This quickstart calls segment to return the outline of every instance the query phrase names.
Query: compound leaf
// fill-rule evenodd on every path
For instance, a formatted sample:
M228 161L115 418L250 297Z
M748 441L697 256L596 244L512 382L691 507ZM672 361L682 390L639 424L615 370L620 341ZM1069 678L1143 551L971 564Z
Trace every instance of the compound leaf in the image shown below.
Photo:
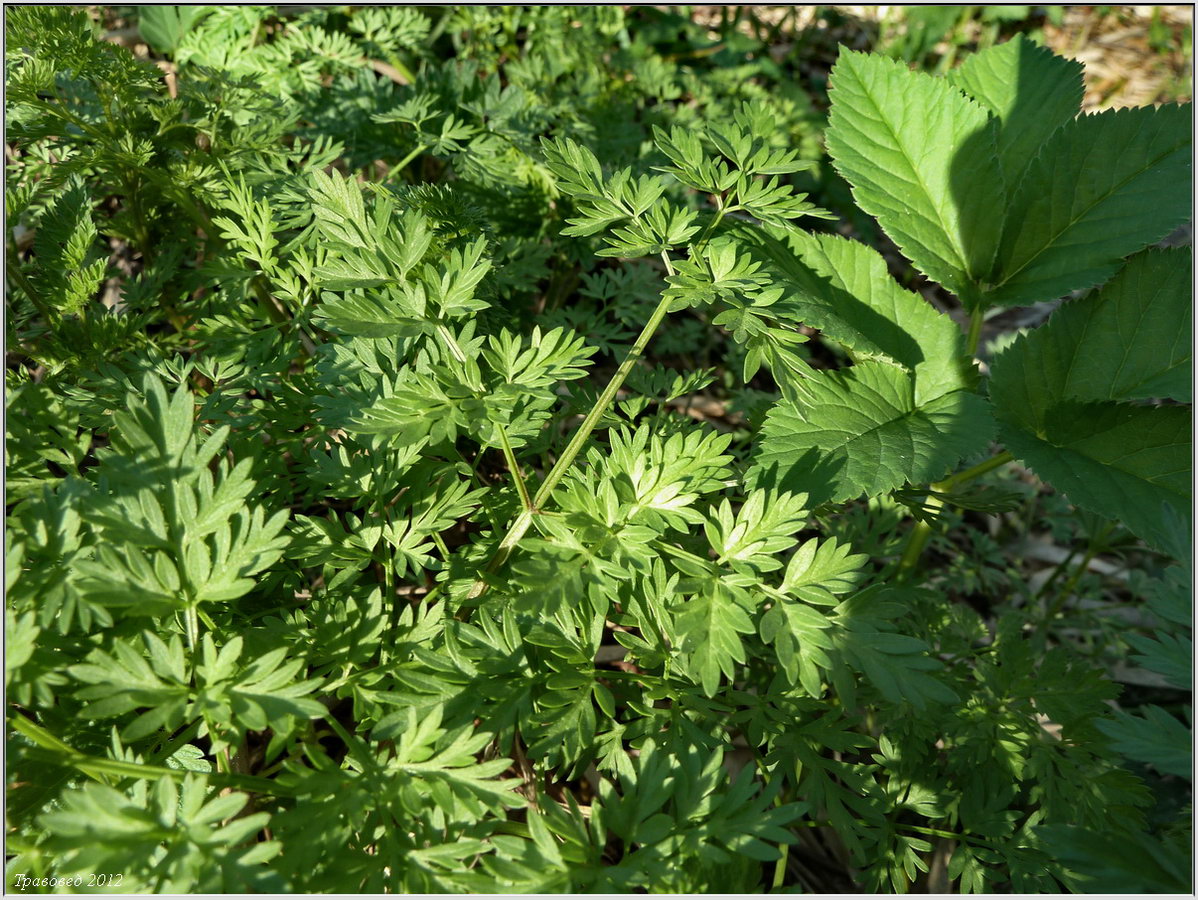
M972 387L976 382L976 369L966 353L963 335L957 325L916 293L902 288L888 273L886 261L876 250L862 243L838 236L777 229L764 229L739 226L733 231L738 242L786 292L771 308L772 313L820 329L822 335L850 347L856 355L897 363L914 372L916 403L922 403L956 389Z
M996 148L996 126L985 109L942 79L910 71L899 61L843 49L830 77L831 108L827 144L835 166L851 185L860 208L873 215L915 265L925 274L961 296L972 296L972 284L990 270L999 238L1004 195Z
M1101 283L1115 273L1124 257L1162 238L1192 216L1190 192L1192 115L1189 106L1165 105L1156 109L1149 107L1113 110L1074 119L1052 135L1012 195L995 267L994 288L985 298L987 304L1029 305Z
M981 398L967 391L951 391L922 404L916 403L914 379L903 368L869 360L852 367L804 379L802 398L782 401L768 414L750 476L781 490L809 493L813 502L849 500L864 494L872 496L910 483L934 482L962 458L983 448L991 432L991 422Z
M1190 508L1191 411L1185 406L1154 407L1117 402L1159 391L1189 395L1186 375L1189 351L1169 336L1159 354L1132 353L1122 342L1136 339L1159 340L1189 315L1187 300L1188 266L1176 265L1189 255L1172 251L1146 254L1133 260L1119 277L1096 296L1065 305L1044 326L1016 341L994 361L991 394L1006 446L1080 506L1121 521L1140 537L1160 545L1172 527L1168 509L1188 523Z
M1158 706L1146 705L1139 708L1138 715L1117 711L1114 719L1097 722L1097 727L1111 739L1113 749L1129 758L1152 765L1161 772L1178 776L1187 780L1192 779L1192 733L1183 723Z
M997 140L998 159L1005 185L1018 185L1024 173L1053 132L1080 112L1083 95L1083 66L1079 62L1059 56L1017 34L1011 40L970 56L957 68L947 73L948 80L990 111L1000 122Z
M708 697L714 697L719 684L721 672L731 681L735 674L735 664L745 662L745 653L740 634L752 634L755 629L749 616L738 602L738 594L718 582L710 582L705 590L686 600L677 614L676 625L682 637L682 650L689 655L689 673L699 682Z

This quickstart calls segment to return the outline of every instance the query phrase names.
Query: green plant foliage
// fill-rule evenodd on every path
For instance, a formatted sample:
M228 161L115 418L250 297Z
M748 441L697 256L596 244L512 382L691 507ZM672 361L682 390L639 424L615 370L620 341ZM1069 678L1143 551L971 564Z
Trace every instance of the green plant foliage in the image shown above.
M1162 398L1185 401L1192 399L1190 346L1179 346L1179 335L1189 331L1185 324L1192 320L1190 251L1150 251L1133 257L1119 275L1094 295L1070 302L1055 313L1049 323L1017 341L996 359L990 392L1003 427L1002 439L1010 448L1068 493L1073 501L1108 516L1121 518L1132 531L1159 544L1174 525L1167 510L1188 520L1190 513L1191 412L1188 406L1151 407L1126 401ZM1126 348L1138 341L1157 350L1149 358L1132 359Z
M1167 799L1189 781L1191 758L1191 251L1150 247L1189 215L1189 106L1080 115L1081 68L1018 36L929 75L897 61L927 57L934 15L888 56L842 49L825 96L801 54L750 6L715 14L660 7L25 7L6 15L7 153L6 638L10 889L319 893L667 893L1188 890L1188 811ZM986 308L1065 301L990 360L978 354ZM879 250L823 209L844 202L846 180ZM1045 535L1069 547L1053 571L1031 565ZM140 57L114 40L136 25Z
M872 55L844 52L834 69L830 91L833 101L829 124L829 152L840 172L852 185L860 208L874 216L921 272L963 297L968 295L969 285L984 276L993 265L1002 219L1002 176L996 151L997 122L945 79L910 71L897 62Z

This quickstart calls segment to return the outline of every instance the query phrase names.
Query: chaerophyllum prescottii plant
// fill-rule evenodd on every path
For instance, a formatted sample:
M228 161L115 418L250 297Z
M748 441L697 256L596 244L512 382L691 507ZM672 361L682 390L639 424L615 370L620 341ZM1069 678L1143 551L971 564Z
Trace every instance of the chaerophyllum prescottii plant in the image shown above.
M667 11L612 8L160 7L139 9L139 32L162 66L102 39L82 8L22 7L7 11L7 636L9 885L87 888L91 873L121 874L89 889L183 892L738 892L821 889L812 862L842 872L841 890L1189 891L1189 814L1157 803L1144 776L1190 780L1189 723L1158 703L1113 709L1118 691L1094 648L1056 629L1069 590L1022 604L1001 596L987 617L954 595L940 571L950 522L988 553L977 522L1025 501L999 478L1016 461L1098 523L1085 562L1116 532L1150 562L1134 587L1153 619L1118 646L1175 693L1190 687L1191 250L1153 246L1190 219L1191 109L1177 105L1081 114L1082 67L1020 37L975 54L940 78L877 55L843 50L830 76L825 148L835 172L813 175L822 125L812 103L754 43L740 67L722 68L676 45L699 39ZM896 278L879 250L833 231L819 192L836 176L920 275L960 303L956 320ZM999 310L1062 300L1047 321L987 353L983 326Z

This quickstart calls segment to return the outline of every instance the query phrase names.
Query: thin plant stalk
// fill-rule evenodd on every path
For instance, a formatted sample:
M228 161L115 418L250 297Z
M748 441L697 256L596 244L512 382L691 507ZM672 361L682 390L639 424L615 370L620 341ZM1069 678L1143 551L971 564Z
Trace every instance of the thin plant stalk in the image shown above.
M944 494L949 493L958 486L976 478L1013 460L1013 455L1008 451L1004 451L941 482L930 485L929 490L935 494ZM900 578L906 578L913 572L932 532L932 527L926 519L916 522L900 559L898 572ZM934 518L945 504L940 496L931 496L926 505Z
M649 342L668 312L673 298L664 293L633 345L599 397L540 486L529 507L524 508L514 521L485 569L487 573L494 572L505 562L531 525L535 514L539 512L580 452L601 418L607 411L632 369L642 356ZM475 600L487 590L486 580L480 577L473 583L466 600ZM673 276L674 270L668 255L663 251L662 256L668 273Z

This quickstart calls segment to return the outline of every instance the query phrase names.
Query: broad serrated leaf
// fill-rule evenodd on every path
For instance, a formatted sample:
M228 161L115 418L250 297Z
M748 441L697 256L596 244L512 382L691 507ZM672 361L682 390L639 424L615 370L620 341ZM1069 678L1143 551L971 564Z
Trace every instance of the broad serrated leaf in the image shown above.
M774 283L785 287L785 294L769 307L772 314L818 328L823 335L844 344L858 355L897 363L915 372L915 403L922 403L954 390L971 387L977 382L976 369L966 353L964 338L958 326L919 295L903 288L890 276L883 256L863 243L832 235L808 235L793 229L766 229L739 225L730 232L771 277Z
M1021 338L994 360L990 394L1001 425L1001 438L1011 451L1080 506L1118 520L1144 539L1160 545L1172 527L1166 509L1190 522L1191 410L1180 406L1151 407L1113 401L1145 395L1144 384L1183 391L1178 375L1185 371L1189 348L1169 338L1159 356L1129 352L1122 331L1159 337L1189 311L1183 274L1168 271L1169 264L1186 272L1189 253L1172 251L1139 256L1106 290L1062 307L1046 325Z
M148 6L140 9L138 16L138 30L148 45L160 53L171 53L178 45L182 37L186 34L211 11L211 7L199 6Z
M996 149L997 124L983 107L968 98L944 79L910 71L899 61L842 49L829 80L831 106L827 144L837 170L850 182L860 208L873 215L920 271L972 303L975 283L991 270L1003 220L1004 194Z
M873 496L909 483L935 482L962 458L983 449L992 432L992 422L982 399L969 391L953 391L917 405L912 375L902 368L881 362L864 362L852 367L802 380L802 397L781 402L769 412L749 476L758 483L782 490L809 493L812 503L853 499L863 494Z
M1156 546L1163 546L1171 523L1166 511L1171 509L1189 524L1191 512L1192 411L1186 407L1147 408L1123 404L1064 401L1044 408L1042 429L1032 432L1008 421L1001 424L1000 438L1015 457L1027 463L1040 477L1065 493L1073 503L1107 517L1120 520L1130 530ZM1004 367L1002 381L995 384L995 400L1000 409L1008 408L1006 385L1020 375L1005 376L1018 364L1011 356Z
M1192 402L1192 251L1185 249L1144 252L1133 257L1113 280L1096 293L1065 304L1054 313L1049 324L1028 338L1028 350L1040 367L1024 375L1029 390L1025 404L1030 411L1046 397L1056 396L1084 400L1140 400L1162 398Z
M948 80L998 117L1000 124L997 140L997 152L1004 183L1009 190L1019 184L1024 173L1053 132L1080 112L1083 95L1083 66L1079 62L1061 57L1019 34L1006 42L969 56L960 66L947 74Z
M1191 217L1192 114L1189 106L1172 105L1114 110L1078 117L1052 134L1012 194L991 282L995 285L983 298L987 305L1029 305L1102 283L1117 271L1123 258L1164 237Z

